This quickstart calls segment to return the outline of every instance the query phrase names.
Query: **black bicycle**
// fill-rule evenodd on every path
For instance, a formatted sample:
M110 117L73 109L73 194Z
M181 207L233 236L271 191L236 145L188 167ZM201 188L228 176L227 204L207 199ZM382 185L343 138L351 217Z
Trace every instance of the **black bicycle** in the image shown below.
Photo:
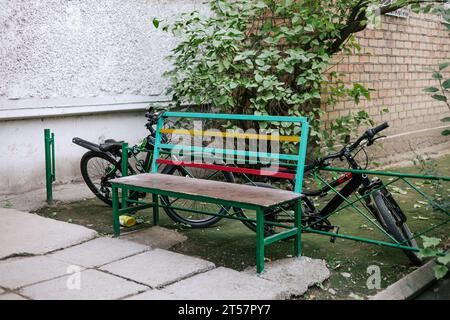
M370 179L363 173L347 173L328 183L323 188L316 190L303 190L303 214L302 225L317 230L339 232L339 227L333 226L327 218L341 206L356 191L364 200L366 206L376 220L385 231L399 243L414 248L419 248L406 222L406 216L389 191L378 178ZM374 128L369 129L353 143L343 147L340 151L317 159L305 167L305 173L329 166L331 161L335 159L345 160L351 169L359 170L363 169L358 163L355 159L355 155L363 150L366 155L366 163L364 170L367 166L368 158L364 148L373 144L379 138L376 134L389 127L388 123L384 123ZM277 223L293 223L293 207L285 206L267 212L265 219ZM341 185L343 185L337 194L319 211L315 206L312 197L324 197ZM403 250L412 263L417 265L422 263L422 260L415 251ZM275 188L273 184L252 181L248 176L246 184L269 188ZM276 233L276 228L272 225L266 225L265 230L266 236ZM249 229L256 230L256 223L249 221L242 221ZM245 210L234 208L238 215L247 218ZM285 173L291 171L284 169Z
M122 177L122 149L123 141L108 139L103 143L97 144L75 137L72 142L89 150L82 157L80 163L81 174L86 184L95 195L107 205L112 206L111 179ZM231 209L226 207L188 200L161 196L162 203L165 211L173 221L194 228L204 228L212 225L219 221L222 217L187 212L173 209L171 206L175 205L186 208L202 211L207 207L209 211L216 212L223 215ZM143 139L141 143L133 146L127 150L129 162L127 175L150 172L153 154L156 133L155 126L161 114L150 110L145 114L147 121L145 125L150 133ZM161 173L172 175L179 175L188 177L229 182L235 183L234 176L229 172L199 168L189 168L173 165L167 165L162 168ZM147 196L143 193L132 192L128 197L133 200L141 200ZM166 143L171 139L168 135L163 135L162 141ZM183 158L177 160L183 161Z
M406 222L406 216L391 194L379 179L370 179L363 173L347 173L338 178L331 181L324 187L318 190L303 190L303 204L302 225L311 228L318 230L338 232L339 228L332 225L327 218L335 211L355 192L364 198L365 204L385 232L398 242L413 248L418 247ZM108 180L122 176L121 170L122 152L122 141L107 140L102 144L97 144L78 138L73 138L73 142L89 150L83 155L80 165L82 176L87 185L96 196L111 207L111 185ZM175 204L180 207L202 211L215 212L221 215L235 215L245 218L249 218L246 210L182 199L160 196L165 211L172 220L193 228L205 228L217 223L221 217L187 211L175 210L171 206ZM317 170L328 166L332 160L337 159L346 160L350 168L358 170L363 169L355 159L355 155L374 143L378 139L377 134L388 127L387 122L379 126L368 130L352 144L343 147L340 151L315 160L305 167L305 172ZM128 175L149 172L152 160L156 132L154 128L161 114L150 111L145 114L147 119L146 128L151 132L141 143L128 149L128 158L134 160L128 164ZM230 172L197 168L189 168L173 165L165 165L160 173L237 183L236 177ZM276 223L293 223L293 209L288 206L283 206L266 212L265 220ZM320 210L316 208L312 197L325 197L329 192L342 185L341 190ZM246 184L260 187L275 188L274 184L253 181L245 175ZM422 261L415 251L403 250L409 259L415 264L420 264ZM265 225L266 236L276 233L277 228L272 225ZM256 231L255 223L244 219L243 222L251 230ZM145 194L135 193L130 195L131 200L144 198ZM164 135L162 138L165 143L170 141L171 137ZM280 171L290 172L288 168Z

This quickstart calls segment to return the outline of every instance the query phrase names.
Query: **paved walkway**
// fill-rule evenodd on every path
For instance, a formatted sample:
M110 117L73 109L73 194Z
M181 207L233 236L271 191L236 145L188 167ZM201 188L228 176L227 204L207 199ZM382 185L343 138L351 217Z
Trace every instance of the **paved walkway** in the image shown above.
M294 295L302 295L312 284L324 281L330 274L323 261L306 258L280 260L267 264L267 271L261 276L257 276L253 269L242 272L216 266L211 262L128 240L105 237L99 237L95 231L80 226L58 221L11 209L2 208L0 212L1 223L0 232L0 299L247 299L286 299Z
M259 277L252 268L242 272L216 266L211 262L198 258L172 252L166 249L186 239L181 235L173 231L158 227L151 228L117 238L101 237L93 230L80 226L43 217L14 209L0 207L0 294L0 300L7 299L285 299L301 295L313 284L323 282L330 274L323 260L316 260L305 257L285 259L266 263L266 272ZM37 207L41 200L33 195L23 195L30 200L22 204L25 210ZM61 187L62 193L74 198L73 187L66 189ZM20 203L12 199L14 208L20 207Z
M45 198L46 192L45 186L44 188L37 189L19 194L0 195L0 207L6 207L28 212L36 210L45 206L46 204ZM84 183L78 182L67 184L58 184L53 186L53 194L55 201L68 202L74 202L89 198L94 198L93 194Z

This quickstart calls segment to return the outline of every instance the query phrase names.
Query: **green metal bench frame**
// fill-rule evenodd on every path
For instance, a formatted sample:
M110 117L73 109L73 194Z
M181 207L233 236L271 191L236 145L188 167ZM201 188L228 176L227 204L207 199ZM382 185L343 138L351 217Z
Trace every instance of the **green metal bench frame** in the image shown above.
M301 235L302 231L301 222L301 195L309 126L308 119L304 117L265 116L245 115L211 114L207 114L180 112L165 112L159 119L156 129L156 135L151 172L158 173L158 160L161 154L176 148L186 149L186 151L203 152L204 147L176 146L162 143L161 138L165 120L171 118L233 120L273 122L286 122L295 123L301 126L300 134L297 141L299 142L298 153L294 155L280 154L271 154L272 156L296 162L295 191L299 196L295 201L294 209L295 221L294 226L284 227L289 230L268 237L264 236L264 224L277 224L264 219L264 211L270 209L244 202L232 202L203 196L175 193L161 189L150 189L112 181L113 217L114 234L119 237L120 231L119 215L148 208L153 208L153 225L159 225L159 208L167 205L160 202L159 196L171 196L191 200L212 203L232 208L240 208L256 211L256 219L252 219L229 215L225 215L209 212L193 210L185 210L210 215L218 216L231 219L253 221L256 225L256 264L257 274L264 271L264 247L278 241L295 236L294 255L301 256ZM217 153L267 158L267 153L253 152L244 150L216 149ZM130 191L152 193L152 203L129 199L128 195ZM128 147L125 143L123 147L122 168L123 177L128 171ZM119 189L122 189L122 207L119 209ZM178 206L175 210L184 210ZM283 205L279 203L275 206ZM129 206L132 202L133 206Z
M429 233L434 230L445 225L450 222L450 214L449 209L435 201L432 197L415 185L411 180L440 181L440 183L450 182L450 176L440 176L394 172L371 170L359 170L333 167L329 166L316 170L314 173L315 179L320 183L330 187L332 193L336 194L345 199L345 204L314 223L319 223L322 219L327 219L346 209L349 209L360 216L389 240L390 242L386 241L371 239L363 237L318 230L310 227L306 227L302 228L303 232L310 233L356 241L409 251L419 252L420 248L415 248L405 245L410 240L417 240L419 237ZM346 173L365 174L369 176L385 177L389 177L389 181L383 184L382 188L387 188L397 182L401 182L414 191L426 201L430 205L435 208L436 214L441 213L442 221L425 229L413 233L413 236L400 242L395 239L390 235L370 216L370 212L363 203L365 199L380 190L377 188L364 195L356 195L355 199L346 198L336 189L332 187L326 179L321 176L320 171L336 173ZM361 207L356 205L361 204Z

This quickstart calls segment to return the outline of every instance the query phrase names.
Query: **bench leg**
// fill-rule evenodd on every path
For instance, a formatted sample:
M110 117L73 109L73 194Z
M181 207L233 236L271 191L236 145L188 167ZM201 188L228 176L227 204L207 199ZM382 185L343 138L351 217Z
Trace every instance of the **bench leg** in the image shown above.
M114 235L119 237L120 233L120 227L119 214L120 216L119 207L119 200L118 189L117 187L113 185L112 188L112 195L113 215L113 221Z
M265 221L264 217L264 213L262 209L258 208L256 211L256 261L257 273L260 274L264 271L264 221Z
M120 189L122 189L122 197L121 195L122 204L121 208L126 208L128 207L127 198L128 200L128 195L129 193L127 188L124 187Z
M297 257L301 256L302 252L302 245L301 241L302 233L302 227L301 223L302 215L302 205L301 199L297 199L295 203L295 226L297 229L297 233L295 237L294 251L294 255Z
M156 194L152 194L153 208L153 225L155 225L155 226L159 224L159 196Z

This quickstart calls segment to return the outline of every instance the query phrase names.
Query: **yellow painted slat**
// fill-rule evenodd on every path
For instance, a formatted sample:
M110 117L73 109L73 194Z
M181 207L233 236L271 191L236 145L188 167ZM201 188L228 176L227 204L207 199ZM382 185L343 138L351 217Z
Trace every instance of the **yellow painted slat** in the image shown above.
M299 142L300 138L296 136L279 136L275 135L253 134L248 133L228 132L209 131L197 130L173 129L161 129L160 132L164 134L175 134L197 136L210 136L217 137L249 139L264 140L276 141L295 142Z

